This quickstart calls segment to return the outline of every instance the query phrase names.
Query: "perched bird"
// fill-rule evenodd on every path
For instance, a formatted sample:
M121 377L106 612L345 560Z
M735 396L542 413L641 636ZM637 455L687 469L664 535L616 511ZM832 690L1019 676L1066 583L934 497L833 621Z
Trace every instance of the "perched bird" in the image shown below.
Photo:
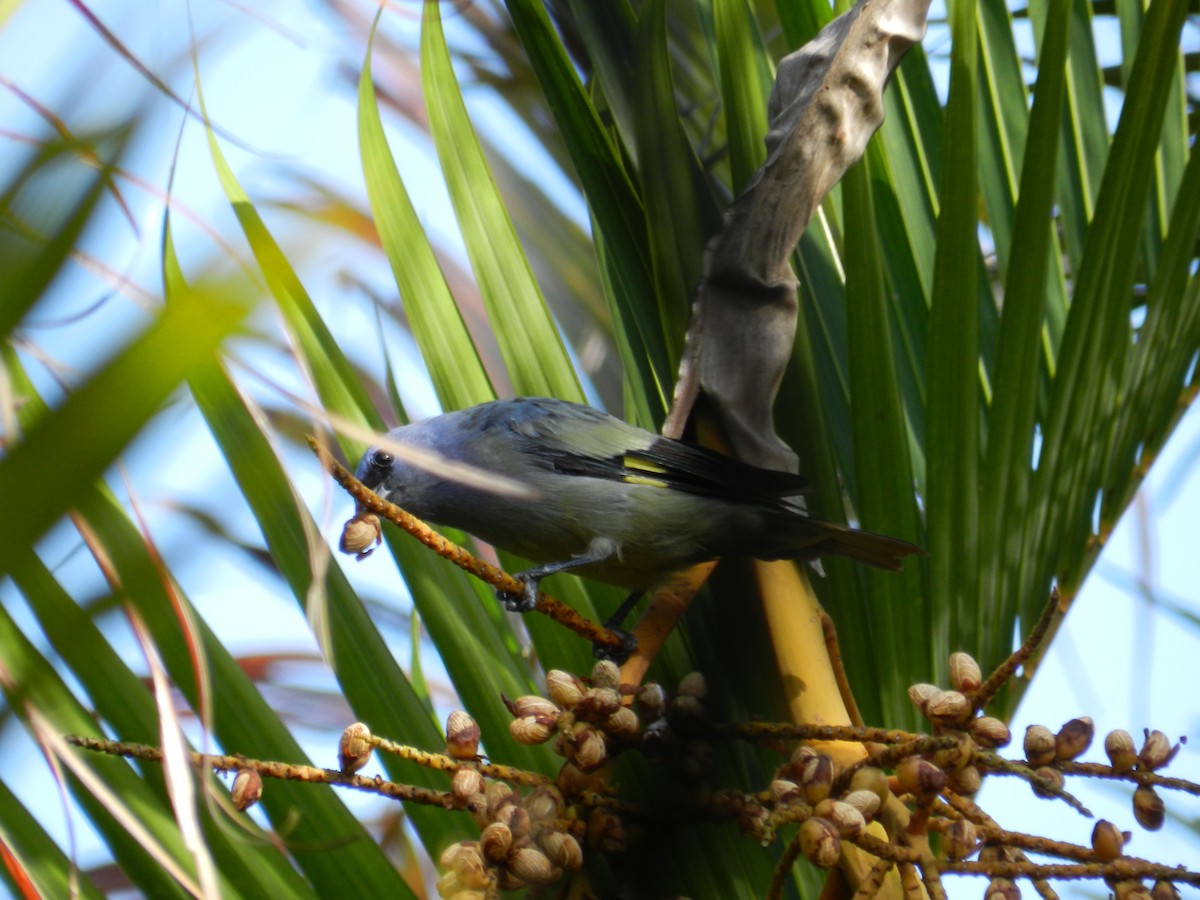
M531 489L525 498L491 491L477 482L469 485L398 457L384 447L368 449L357 468L356 477L380 496L423 519L459 529L539 564L517 576L527 584L523 597L505 597L509 609L525 611L535 606L540 579L564 571L639 591L656 586L668 576L700 562L726 556L807 560L823 555L839 555L884 569L898 570L905 556L924 551L908 542L809 517L802 503L806 480L791 473L757 468L713 451L637 428L594 408L555 399L523 398L490 402L391 430L387 442L411 447L433 457L467 465Z

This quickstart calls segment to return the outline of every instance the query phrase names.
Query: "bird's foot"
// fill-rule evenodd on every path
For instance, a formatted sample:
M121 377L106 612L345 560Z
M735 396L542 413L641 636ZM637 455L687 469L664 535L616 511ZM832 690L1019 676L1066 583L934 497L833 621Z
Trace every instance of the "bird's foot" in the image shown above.
M613 624L605 623L605 629L620 638L620 643L615 645L597 641L593 642L592 656L599 660L607 660L620 664L624 663L637 647L638 643L634 634Z
M523 592L519 594L503 591L496 591L497 599L503 604L505 609L510 612L526 613L536 609L539 590L540 579L530 577L525 573L517 573L514 577L525 585Z

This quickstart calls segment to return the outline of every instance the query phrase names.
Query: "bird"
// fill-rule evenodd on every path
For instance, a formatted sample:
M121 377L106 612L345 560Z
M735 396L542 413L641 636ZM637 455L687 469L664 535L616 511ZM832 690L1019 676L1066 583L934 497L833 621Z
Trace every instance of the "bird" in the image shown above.
M887 570L899 570L905 557L925 552L910 542L811 517L804 506L808 482L795 473L759 468L710 449L650 432L590 406L551 398L525 397L491 401L394 429L362 456L355 477L373 492L419 518L458 529L537 564L515 576L526 585L523 595L501 594L508 610L524 612L535 607L541 579L565 571L634 591L620 612L622 618L640 593L698 563L726 557L809 560L832 554ZM485 477L466 482L427 460L463 464ZM490 490L486 478L523 488L519 492Z

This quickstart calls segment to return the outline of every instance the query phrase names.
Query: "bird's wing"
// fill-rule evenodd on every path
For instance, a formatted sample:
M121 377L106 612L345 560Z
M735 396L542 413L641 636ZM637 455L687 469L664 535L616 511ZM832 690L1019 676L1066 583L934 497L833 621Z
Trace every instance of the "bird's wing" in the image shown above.
M794 473L761 469L705 448L655 435L590 407L556 401L523 400L514 410L507 426L523 439L520 451L564 473L661 487L743 503L759 501L772 504L807 491L807 481Z

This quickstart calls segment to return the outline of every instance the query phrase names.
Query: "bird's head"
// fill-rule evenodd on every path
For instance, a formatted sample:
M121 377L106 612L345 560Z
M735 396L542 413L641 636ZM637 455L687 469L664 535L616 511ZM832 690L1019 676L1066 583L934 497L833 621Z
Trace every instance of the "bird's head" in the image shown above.
M401 447L396 447L401 429L397 429L385 436L381 443L368 449L358 464L355 474L358 479L381 498L404 507L413 485L428 478L428 474L407 462L400 454Z

